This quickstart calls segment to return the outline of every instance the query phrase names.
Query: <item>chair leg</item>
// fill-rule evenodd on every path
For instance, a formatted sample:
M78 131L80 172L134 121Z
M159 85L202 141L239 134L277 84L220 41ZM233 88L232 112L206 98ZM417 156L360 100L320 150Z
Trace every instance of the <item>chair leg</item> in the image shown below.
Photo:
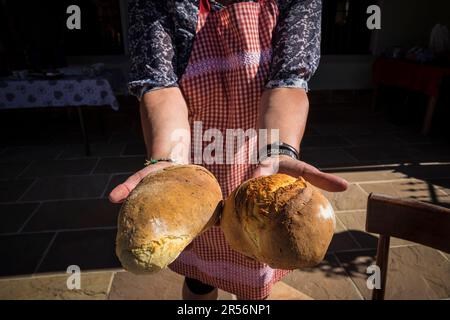
M372 300L384 300L386 283L388 267L389 256L390 236L380 235L378 242L377 253L376 264L380 269L381 274L380 275L381 289L373 289Z
M81 129L82 133L83 140L85 148L85 152L86 156L90 156L91 155L89 139L85 125L82 110L80 106L77 107L77 108L80 124Z
M424 135L428 135L430 131L432 124L433 117L436 106L437 101L437 97L431 96L429 99L423 124L422 130L422 134Z

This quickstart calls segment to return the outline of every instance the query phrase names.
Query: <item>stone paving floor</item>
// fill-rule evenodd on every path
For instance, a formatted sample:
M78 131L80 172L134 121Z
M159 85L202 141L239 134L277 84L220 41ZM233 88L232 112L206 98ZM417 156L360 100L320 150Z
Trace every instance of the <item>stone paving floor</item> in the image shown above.
M84 157L76 113L62 110L28 110L3 112L0 118L0 244L0 299L180 299L182 277L168 270L149 276L135 276L122 270L114 253L115 226L119 207L108 203L107 196L112 187L143 165L144 148L141 136L136 103L123 99L121 112L114 112L106 108L97 109L87 108L85 114L88 129L92 143L92 156ZM325 170L345 177L351 183L347 192L336 194L327 194L337 213L337 229L325 260L315 268L294 271L282 280L288 285L316 299L369 299L371 293L366 284L366 269L374 260L377 236L364 232L366 202L369 192L378 192L450 206L450 151L448 139L437 137L422 137L416 130L388 123L382 113L370 113L367 100L362 97L335 94L331 101L312 95L310 119L302 147L303 159ZM395 238L391 243L390 265L387 288L387 299L441 299L450 297L450 255L427 247ZM68 290L66 269L70 265L78 265L82 271L81 290ZM230 293L220 292L220 299L231 299Z

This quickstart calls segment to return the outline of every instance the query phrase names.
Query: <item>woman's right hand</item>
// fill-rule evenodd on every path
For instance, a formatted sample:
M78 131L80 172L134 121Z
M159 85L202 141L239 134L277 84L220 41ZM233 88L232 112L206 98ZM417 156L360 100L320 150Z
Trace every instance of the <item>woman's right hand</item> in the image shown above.
M170 87L147 92L142 97L140 104L141 123L147 152L148 159L176 159L178 163L189 163L190 137L190 128L188 118L188 112L185 100L179 88L175 87ZM149 174L163 169L175 165L175 163L161 161L155 164L149 165L132 175L124 182L115 187L108 196L112 203L119 203L123 202L142 179ZM179 134L174 136L174 132L184 133L183 138Z
M176 165L174 163L166 162L160 162L155 164L147 166L129 177L128 179L114 188L109 195L109 200L113 203L121 203L127 198L130 193L138 184L144 177L153 172L155 172L171 166Z

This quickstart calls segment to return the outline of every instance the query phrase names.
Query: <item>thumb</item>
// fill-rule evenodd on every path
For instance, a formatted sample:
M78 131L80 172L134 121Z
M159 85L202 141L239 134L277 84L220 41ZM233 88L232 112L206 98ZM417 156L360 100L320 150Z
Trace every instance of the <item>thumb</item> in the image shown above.
M295 177L301 176L312 184L321 189L331 192L341 192L347 190L348 184L346 180L338 176L323 172L311 165L301 161L296 161L294 162L284 162L282 166L280 166L281 172L288 174Z
M153 172L158 171L166 167L174 165L170 163L159 163L157 164L148 166L137 172L131 176L124 182L120 184L113 189L109 195L109 200L113 203L120 203L124 201L129 195L132 190L139 184L141 180L149 174Z
M140 174L140 171L131 176L124 182L118 185L113 189L109 195L109 200L113 203L120 203L124 201L128 196L130 193L137 185L143 178L142 174Z

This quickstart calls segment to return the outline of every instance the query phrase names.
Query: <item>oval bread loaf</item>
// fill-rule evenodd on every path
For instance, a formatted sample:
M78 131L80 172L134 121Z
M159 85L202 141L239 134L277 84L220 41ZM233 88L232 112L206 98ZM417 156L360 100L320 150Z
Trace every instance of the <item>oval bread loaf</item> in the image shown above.
M178 256L193 239L209 227L215 224L220 214L222 199L221 189L215 177L205 168L194 165L182 165L169 167L145 177L131 193L122 206L118 220L118 229L116 241L116 253L124 268L131 272L138 274L159 271L175 260Z
M229 196L225 203L220 225L227 241L233 249L260 262L266 263L274 268L287 269L293 269L317 265L323 260L335 229L335 216L331 205L321 192L302 178L296 179L283 173L257 178L246 181Z

